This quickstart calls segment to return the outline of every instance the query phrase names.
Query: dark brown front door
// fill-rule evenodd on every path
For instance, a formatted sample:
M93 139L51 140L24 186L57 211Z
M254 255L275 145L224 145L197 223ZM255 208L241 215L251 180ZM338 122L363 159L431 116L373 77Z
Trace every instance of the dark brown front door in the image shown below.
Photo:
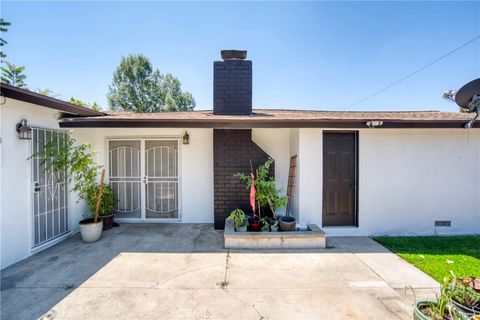
M357 194L358 190L357 185L357 132L325 132L323 136L323 226L353 226L357 225Z

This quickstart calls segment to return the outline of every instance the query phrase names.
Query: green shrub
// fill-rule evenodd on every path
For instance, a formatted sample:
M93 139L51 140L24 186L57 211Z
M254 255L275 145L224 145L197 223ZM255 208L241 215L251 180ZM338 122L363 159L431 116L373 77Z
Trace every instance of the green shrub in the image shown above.
M269 171L270 167L273 163L273 159L269 158L266 162L258 167L255 176L255 181L256 194L255 199L260 205L260 207L269 207L273 214L274 214L276 210L286 206L287 202L287 197L283 196L279 196L282 190L276 188L275 179L269 175ZM247 189L250 189L252 182L251 176L240 172L238 172L233 176L244 181Z
M110 185L104 184L103 194L99 209L99 216L106 216L112 214L115 201L113 195L113 191ZM87 196L85 200L90 212L95 212L96 206L97 196L99 188L99 184L95 184L86 190Z

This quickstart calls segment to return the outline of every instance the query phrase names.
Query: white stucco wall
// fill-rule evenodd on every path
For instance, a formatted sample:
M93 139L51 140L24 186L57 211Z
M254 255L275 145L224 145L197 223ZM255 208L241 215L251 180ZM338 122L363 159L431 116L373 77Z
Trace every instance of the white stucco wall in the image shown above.
M288 181L289 164L290 160L289 129L252 129L252 140L260 147L271 157L275 160L275 181L278 189L281 190L281 195L286 196ZM277 210L276 214L285 214L285 208Z
M6 103L0 106L0 136L2 140L0 144L0 175L1 179L0 186L0 247L1 251L0 264L2 269L47 246L41 246L32 251L32 236L31 227L32 223L31 198L32 194L30 158L31 141L18 139L14 126L22 119L26 119L31 127L36 127L52 129L59 129L58 122L55 118L57 111L31 104L7 98ZM72 220L70 222L72 226L77 224ZM75 212L71 210L71 215L75 216Z
M107 165L108 158L107 154L109 138L119 139L126 138L124 139L140 138L144 139L166 138L170 137L175 138L181 138L187 130L190 136L190 142L187 146L179 142L180 162L180 194L179 203L181 219L181 222L188 223L213 223L213 129L142 128L89 128L87 129L74 129L73 134L76 138L78 142L88 142L93 145L93 149L97 151L97 160L100 165ZM106 178L108 180L108 170Z
M444 233L448 234L467 233L480 233L480 129L403 129L399 130L381 129L367 129L359 131L359 227L335 227L325 228L328 235L421 234ZM322 129L300 129L299 140L300 179L299 184L299 208L300 218L322 226ZM451 228L434 228L434 220L451 220Z
M359 133L359 227L326 228L327 235L421 234L450 233L480 233L480 130L450 129L361 129ZM3 268L24 258L41 249L32 250L31 182L29 157L31 142L18 140L14 125L24 118L34 127L59 129L54 110L14 100L8 99L0 108L0 212L0 264ZM190 145L180 144L181 195L180 199L181 221L187 223L213 223L213 129L116 128L73 129L73 134L79 143L90 142L97 151L98 164L106 164L107 158L108 138L149 138L182 137L186 129L190 135ZM291 214L303 222L322 224L322 129L253 129L252 140L275 159L277 185L286 192L290 156L298 154L297 183ZM78 231L78 222L86 211L82 202L77 203L75 195L70 192L70 226L72 233ZM434 228L434 220L452 220L451 228Z
M290 211L290 215L294 217L299 221L299 185L300 179L299 172L300 168L299 155L299 128L289 129L290 133L289 139L290 151L290 157L297 155L295 186L293 192L294 196L290 199L291 203ZM303 219L301 222L304 223Z

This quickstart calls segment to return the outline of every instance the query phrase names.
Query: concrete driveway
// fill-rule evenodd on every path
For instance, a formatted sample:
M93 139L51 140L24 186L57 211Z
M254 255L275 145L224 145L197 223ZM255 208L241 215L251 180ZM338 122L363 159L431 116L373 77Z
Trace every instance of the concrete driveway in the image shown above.
M431 295L437 286L435 281L381 246L369 238L332 238L328 241L331 248L323 250L268 252L240 251L228 252L223 247L221 232L213 230L212 225L163 224L159 225L123 224L121 227L105 232L102 240L94 244L83 244L77 235L45 251L2 271L1 319L35 319L41 316L46 319L411 319L413 297L404 295L404 286L411 285L420 296Z

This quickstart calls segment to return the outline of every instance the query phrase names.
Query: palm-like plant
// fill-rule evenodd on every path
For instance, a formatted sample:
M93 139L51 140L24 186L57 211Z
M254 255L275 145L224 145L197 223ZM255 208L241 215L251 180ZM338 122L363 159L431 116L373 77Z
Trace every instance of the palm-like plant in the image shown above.
M26 80L26 75L23 73L26 67L22 66L18 67L13 64L10 63L5 61L4 63L5 67L3 65L1 68L1 82L7 84L21 88L27 88L27 86L25 82Z

